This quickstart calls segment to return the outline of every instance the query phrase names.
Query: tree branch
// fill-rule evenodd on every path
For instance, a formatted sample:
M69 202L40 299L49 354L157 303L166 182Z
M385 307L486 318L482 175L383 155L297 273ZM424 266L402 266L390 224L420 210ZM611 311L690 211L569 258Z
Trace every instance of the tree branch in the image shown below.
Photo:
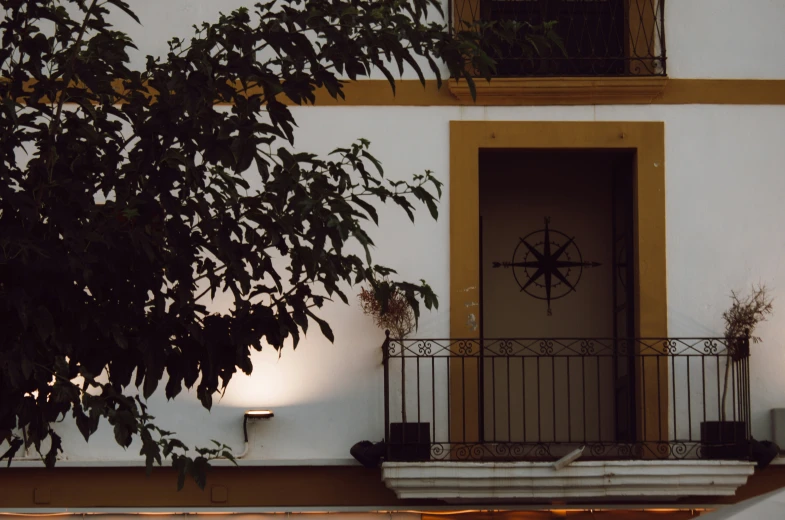
M58 103L55 115L50 124L49 131L50 137L53 137L59 129L62 110L65 100L64 91L67 90L70 83L73 78L73 65L79 52L87 27L92 11L99 0L92 0L91 4L87 10L78 35L70 56L63 83L64 87L60 91L58 98ZM50 183L51 181L51 170L52 164L49 167Z

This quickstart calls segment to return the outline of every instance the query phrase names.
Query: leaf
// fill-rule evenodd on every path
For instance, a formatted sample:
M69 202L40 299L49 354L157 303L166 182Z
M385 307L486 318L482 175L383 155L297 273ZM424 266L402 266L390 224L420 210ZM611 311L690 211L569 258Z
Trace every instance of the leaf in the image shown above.
M121 330L118 324L112 324L111 327L112 331L111 333L116 343L121 349L126 350L128 349L128 342L126 337Z
M75 406L73 412L73 413L77 427L85 440L88 441L91 433L90 421L88 417L84 412L81 406Z
M72 97L72 101L81 107L93 120L97 120L97 113L91 102L83 97L79 96ZM98 136L96 133L95 138L97 142Z
M132 438L131 434L137 430L136 422L131 413L126 410L121 410L114 415L114 426L113 430L116 443L125 448L126 448L131 444Z
M189 474L191 462L190 459L184 456L178 456L180 455L172 457L172 467L176 470L177 474L177 490L180 491L183 489L185 482L185 477Z
M14 436L10 439L9 448L0 456L0 460L7 459L7 467L10 467L13 458L24 443L23 443L22 439Z
M231 461L233 465L238 466L238 464L237 460L232 453L227 451L223 451L221 455L223 459L224 458Z
M146 475L150 476L153 466L156 462L160 465L162 461L161 456L161 451L159 445L152 438L147 428L142 430L141 440L142 438L142 447L139 454L145 456Z
M207 478L207 472L210 468L209 461L205 457L201 456L194 459L189 469L189 472L200 489L205 489Z
M388 68L384 64L381 60L374 62L374 64L383 74L387 79L394 96L396 93L396 82L394 77Z
M334 335L331 328L328 323L324 320L315 315L313 312L308 309L306 312L319 326L321 332L332 344L334 341Z
M10 97L4 97L3 101L6 111L11 118L14 123L18 123L17 108L22 108L17 102Z
M51 337L54 329L54 320L49 310L43 306L39 306L36 311L33 322L37 333L41 340L45 341Z
M58 453L62 452L62 444L61 437L56 433L52 430L50 428L48 432L50 440L50 448L44 458L44 462L46 467L50 469L54 467L56 459Z
M20 362L20 364L22 375L26 381L28 379L33 375L34 363L23 353Z
M380 162L373 156L369 153L367 151L363 150L361 153L363 157L364 157L371 161L374 165L380 175L383 176L384 174L382 166Z
M163 454L164 457L168 457L176 449L188 450L187 446L179 440L174 438L170 439L166 439L165 441L161 441L164 443Z
M108 3L117 7L123 11L135 21L140 25L142 25L140 20L135 13L132 12L128 4L122 0L106 0Z
M352 195L350 200L355 204L359 206L370 216L374 223L378 225L379 221L378 214L375 207L371 204L365 201L361 198L355 195Z
M463 76L466 81L469 88L471 97L473 101L476 101L476 85L475 85L473 77L466 71Z

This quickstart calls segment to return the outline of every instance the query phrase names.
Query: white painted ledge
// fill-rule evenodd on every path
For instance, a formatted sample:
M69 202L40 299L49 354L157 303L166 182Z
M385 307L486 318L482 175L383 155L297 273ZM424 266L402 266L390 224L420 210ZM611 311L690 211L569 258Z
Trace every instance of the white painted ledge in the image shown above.
M357 466L361 465L353 458L345 459L260 459L245 458L236 460L237 466L244 467L255 467L304 466ZM103 468L110 467L114 468L137 467L145 467L145 459L109 459L99 460L77 459L58 459L55 468L91 468L98 467ZM44 462L39 458L15 458L10 465L10 469L27 468L45 468ZM212 466L223 467L221 466L231 467L235 466L231 461L224 459L215 459L209 462ZM167 458L160 467L169 467L171 461ZM0 471L6 470L6 464L4 460L0 467Z
M777 465L777 466L781 465L785 465L785 457L781 454L778 455L778 456L773 459L770 463L770 465Z
M560 498L618 498L673 499L688 496L716 496L733 495L754 471L754 463L733 461L670 460L644 461L578 461L558 471L548 462L385 462L382 467L382 480L400 499L441 499L451 501L484 499L488 500Z

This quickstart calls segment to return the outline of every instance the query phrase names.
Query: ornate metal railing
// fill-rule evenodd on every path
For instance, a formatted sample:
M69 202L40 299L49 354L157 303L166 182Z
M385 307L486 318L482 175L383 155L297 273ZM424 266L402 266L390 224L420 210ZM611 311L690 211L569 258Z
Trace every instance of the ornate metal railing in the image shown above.
M388 339L384 343L385 436L388 460L554 460L584 445L583 459L686 459L691 458L748 459L750 434L749 339L700 338L570 339L543 338L521 339Z
M539 35L526 28L521 29L519 41L491 43L486 50L498 61L498 76L585 76L666 75L664 17L664 0L453 0L450 7L451 25L455 31L472 27L479 21L513 20L539 26L546 22L556 22L554 30L563 42L563 48L553 45L548 48L542 41L534 40L536 48L530 44L532 34L535 38Z

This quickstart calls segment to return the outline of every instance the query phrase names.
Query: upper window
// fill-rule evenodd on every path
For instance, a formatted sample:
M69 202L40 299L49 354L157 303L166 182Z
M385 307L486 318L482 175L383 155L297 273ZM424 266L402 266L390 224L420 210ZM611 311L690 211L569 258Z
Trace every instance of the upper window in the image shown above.
M665 75L665 51L663 23L663 0L454 0L455 27L478 20L487 21L514 20L538 26L544 22L556 21L555 30L564 43L564 49L543 50L533 57L524 55L517 45L499 45L491 52L498 64L498 76L594 76Z

